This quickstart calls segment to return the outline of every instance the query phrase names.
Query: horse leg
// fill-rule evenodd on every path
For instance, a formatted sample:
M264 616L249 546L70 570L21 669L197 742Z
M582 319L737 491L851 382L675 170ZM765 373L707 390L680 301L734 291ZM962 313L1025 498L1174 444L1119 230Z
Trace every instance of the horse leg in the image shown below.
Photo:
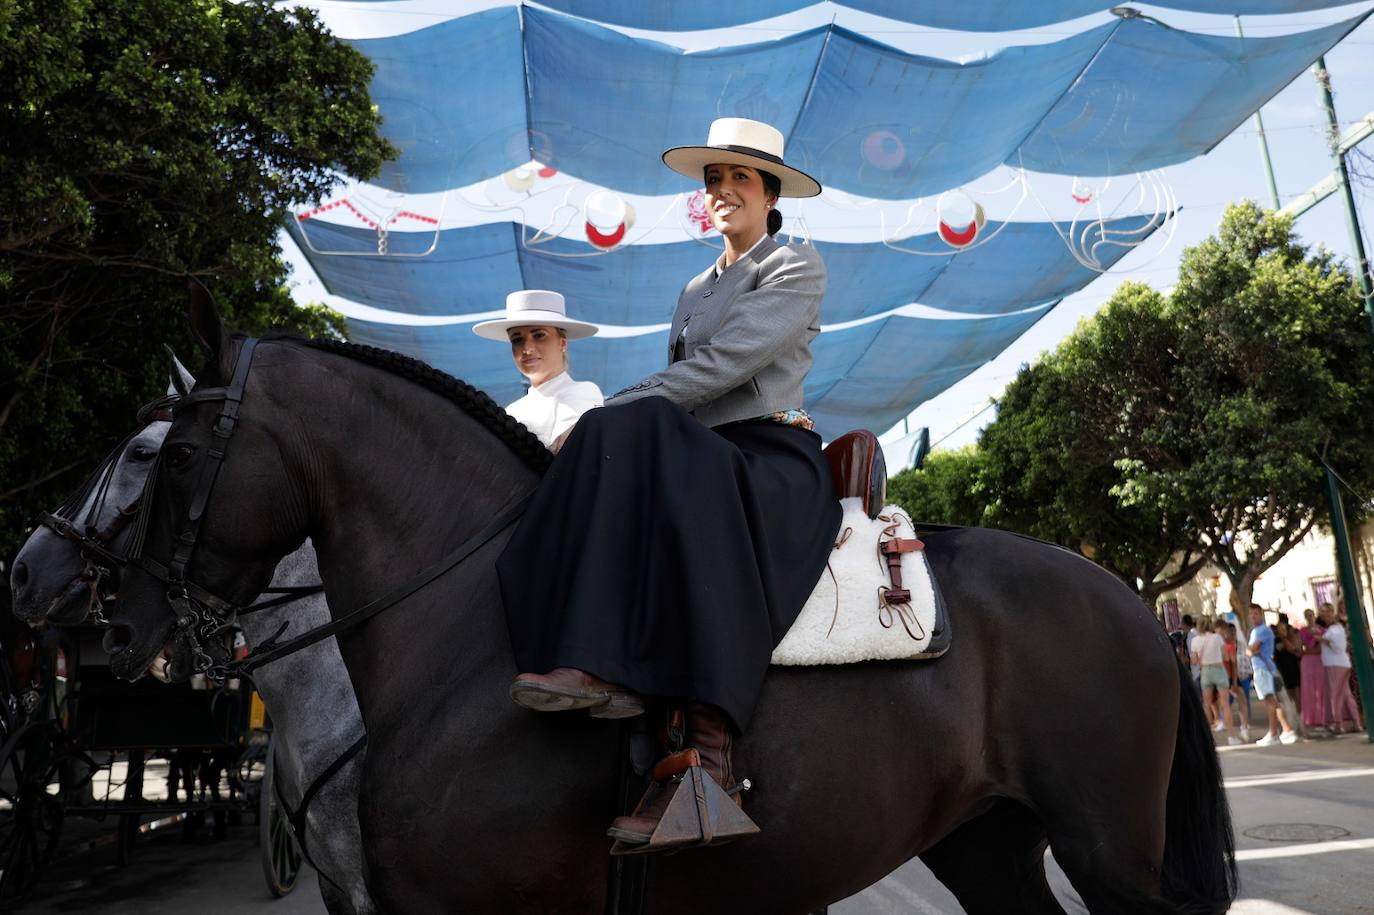
M919 857L955 896L968 915L997 914L1014 911L1034 915L1064 915L1065 911L1053 895L1044 869L1044 852L1049 842L1044 826L1030 810L1017 802L1001 799L989 811L962 825Z
M1148 835L1156 830L1132 830L1129 824L1146 811L1123 810L1120 821L1114 823L1101 820L1056 823L1048 831L1055 859L1065 872L1086 906L1095 915L1165 913L1190 911L1167 902L1160 894L1160 877L1163 831L1161 822L1157 837ZM1161 819L1162 805L1155 805L1154 818Z
M1080 796L1107 784L1115 800L1115 809L1088 807L1074 815L1071 804L1058 807L1059 816L1047 824L1053 853L1092 913L1183 913L1187 915L1211 915L1229 910L1237 889L1231 821L1215 747L1203 708L1192 690L1188 670L1176 665L1177 701L1172 758L1167 785L1137 769L1128 781L1112 784L1108 772L1130 773L1131 756L1140 758L1166 742L1167 729L1158 728L1151 734L1138 712L1134 730L1149 737L1131 753L1129 747L1115 759L1102 757L1097 773L1082 773Z

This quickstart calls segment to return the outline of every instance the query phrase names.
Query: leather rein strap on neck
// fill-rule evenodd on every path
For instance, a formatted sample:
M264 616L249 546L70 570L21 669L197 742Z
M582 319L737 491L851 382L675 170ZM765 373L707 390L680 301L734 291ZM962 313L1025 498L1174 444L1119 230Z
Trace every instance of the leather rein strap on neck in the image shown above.
M361 624L386 609L414 594L458 565L488 543L523 515L532 494L526 494L510 505L451 553L424 569L415 576L370 602L327 624L312 629L283 643L267 642L247 657L211 671L214 678L239 676Z
M529 493L515 501L454 551L389 592L339 618L280 644L272 637L250 655L233 663L216 664L206 649L206 643L229 626L237 612L248 612L186 579L186 571L196 547L208 503L238 421L238 415L257 340L249 337L240 351L229 386L193 390L177 401L175 411L197 403L224 401L213 430L215 442L207 452L208 461L202 468L182 532L177 538L172 560L165 566L140 554L149 513L142 512L137 533L138 554L129 560L168 585L167 599L176 617L175 636L184 637L192 651L195 670L216 679L238 676L358 625L408 597L464 561L522 515L530 499ZM149 477L149 495L156 470Z

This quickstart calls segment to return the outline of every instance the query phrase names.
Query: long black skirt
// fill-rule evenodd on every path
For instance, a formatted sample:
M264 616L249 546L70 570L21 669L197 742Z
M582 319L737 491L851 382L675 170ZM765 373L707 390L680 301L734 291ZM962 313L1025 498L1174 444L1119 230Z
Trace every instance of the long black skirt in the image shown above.
M664 398L652 397L586 412L551 467L497 564L517 665L522 672L543 673L557 667L574 667L647 695L706 702L723 708L742 732L748 725L773 651L796 618L824 570L842 515L816 433L770 421L749 421L710 429Z

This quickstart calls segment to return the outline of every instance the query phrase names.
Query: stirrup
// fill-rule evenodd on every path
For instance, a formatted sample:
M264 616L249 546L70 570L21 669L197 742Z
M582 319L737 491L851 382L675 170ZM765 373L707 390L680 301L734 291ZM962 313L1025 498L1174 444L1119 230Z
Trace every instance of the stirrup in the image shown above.
M611 848L611 855L641 854L670 849L680 849L718 845L740 837L758 834L761 830L726 791L702 768L697 750L689 748L665 757L654 768L653 781L636 807L634 816L646 809L660 791L672 791L673 795L648 842L637 844L617 840ZM740 790L747 788L747 779Z

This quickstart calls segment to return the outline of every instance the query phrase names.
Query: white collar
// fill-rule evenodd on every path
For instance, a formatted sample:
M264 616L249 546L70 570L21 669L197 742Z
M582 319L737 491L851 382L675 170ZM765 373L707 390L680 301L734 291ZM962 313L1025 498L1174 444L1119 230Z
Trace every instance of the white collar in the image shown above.
M764 240L771 237L766 230L761 237L745 252L738 257L734 263L738 263L747 257L762 244ZM715 264L715 274L717 278L728 268L724 262L726 253L722 252Z
M564 392L576 383L568 371L564 370L538 386L532 384L528 390L528 394L536 394L544 397L553 398Z

